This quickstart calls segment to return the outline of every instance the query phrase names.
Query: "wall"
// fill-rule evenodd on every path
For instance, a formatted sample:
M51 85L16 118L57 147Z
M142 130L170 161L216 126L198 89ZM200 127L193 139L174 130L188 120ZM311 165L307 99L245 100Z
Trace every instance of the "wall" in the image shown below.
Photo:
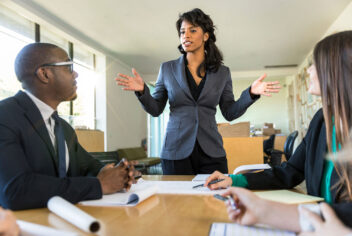
M106 124L107 128L106 132L106 150L109 151L119 148L138 146L140 147L141 139L146 138L147 128L147 120L146 115L134 93L129 91L124 91L121 87L117 86L114 79L118 73L131 74L131 68L118 60L108 56L106 59Z
M285 78L280 78L282 79L278 79L282 87L280 93L275 94L271 97L262 97L250 107L247 110L245 114L230 123L235 123L244 121L248 121L257 128L261 128L265 122L274 123L277 129L281 129L282 133L289 134L288 123L287 98L287 89L285 86ZM255 79L247 80L233 80L233 88L236 101L240 96L243 90L247 89ZM216 117L218 123L228 122L223 117L218 106ZM270 79L270 76L265 80L270 81L274 81L274 79Z
M327 30L324 35L322 35L321 39L327 36L336 32L347 30L352 30L352 1L339 16L331 25ZM296 98L302 96L302 94L297 85L304 69L308 68L310 58L313 51L313 47L301 63L298 68L298 73L292 77L287 77L288 83L292 83L294 90L294 97ZM295 116L295 130L299 130L300 134L297 139L296 144L300 142L305 134L309 124L310 119L302 123L300 119L301 115L301 104L297 102L295 98L295 103L293 108Z

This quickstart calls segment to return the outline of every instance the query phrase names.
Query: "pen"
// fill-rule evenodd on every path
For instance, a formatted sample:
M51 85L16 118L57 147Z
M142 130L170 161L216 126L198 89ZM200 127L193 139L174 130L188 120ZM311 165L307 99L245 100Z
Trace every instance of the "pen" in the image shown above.
M137 175L139 176L134 176L135 181L136 180L142 177L142 175Z
M214 180L210 182L209 183L208 185L214 184L225 180L226 179L216 179L218 180ZM205 185L203 184L198 184L200 185L196 185L192 187L193 189L197 188L202 187Z
M233 198L231 197L233 196L230 196L224 197L218 194L216 194L212 195L216 198L225 202L231 206L232 210L236 210L237 209L237 205Z

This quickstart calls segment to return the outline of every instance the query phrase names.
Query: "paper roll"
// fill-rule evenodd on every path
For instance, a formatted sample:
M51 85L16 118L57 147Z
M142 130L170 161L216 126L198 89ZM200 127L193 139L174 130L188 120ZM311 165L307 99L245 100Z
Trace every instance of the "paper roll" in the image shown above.
M49 200L47 204L49 210L61 217L72 224L83 230L87 232L94 233L98 231L100 227L100 223L96 219L91 216L64 199L58 196L55 196L50 199Z

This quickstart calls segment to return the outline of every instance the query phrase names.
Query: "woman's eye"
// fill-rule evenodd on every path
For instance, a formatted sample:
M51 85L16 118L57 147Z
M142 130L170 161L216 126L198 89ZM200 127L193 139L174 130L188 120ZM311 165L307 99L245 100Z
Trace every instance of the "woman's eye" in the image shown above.
M197 32L198 31L194 29L190 31L192 32L193 33Z
M180 33L181 35L185 33L185 31L180 31Z

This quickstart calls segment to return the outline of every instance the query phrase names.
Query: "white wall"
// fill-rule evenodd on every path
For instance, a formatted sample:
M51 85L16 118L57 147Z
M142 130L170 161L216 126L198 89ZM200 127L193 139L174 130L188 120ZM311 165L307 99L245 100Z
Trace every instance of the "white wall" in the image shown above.
M126 147L140 146L141 139L146 138L147 128L147 120L146 115L134 93L135 92L125 91L121 89L121 87L117 86L114 79L118 73L131 74L131 68L119 61L108 56L106 59L106 124L107 127L106 132L106 150L110 151Z
M275 94L271 97L265 97L263 96L251 106L247 109L246 113L237 119L231 122L231 124L240 122L245 121L250 121L251 125L253 124L256 128L261 128L265 122L274 123L277 129L281 129L282 133L289 134L288 121L287 98L287 88L283 86L285 86L285 79L278 79L282 87L280 93ZM235 98L235 100L239 99L242 91L248 88L254 80L254 79L250 80L233 80L233 87ZM217 122L220 123L228 122L223 117L218 106L216 117ZM266 81L272 81L269 76Z

